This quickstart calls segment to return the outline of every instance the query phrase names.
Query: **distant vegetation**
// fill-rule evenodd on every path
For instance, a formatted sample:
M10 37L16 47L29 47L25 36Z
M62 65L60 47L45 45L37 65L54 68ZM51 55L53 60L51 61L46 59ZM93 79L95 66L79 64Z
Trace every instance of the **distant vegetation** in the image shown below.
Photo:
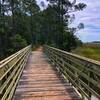
M47 7L46 8L42 1L42 7L45 8L41 11L40 7L37 4L36 0L0 0L0 59L4 59L6 57L10 55L29 44L37 45L42 44L46 44L65 50L70 51L75 48L76 48L78 44L80 44L81 41L76 37L75 32L85 27L83 23L81 23L75 27L70 28L69 25L74 21L75 17L76 16L72 13L83 10L86 8L86 4L82 3L77 3L76 0L73 0L73 2L69 0L47 0L49 3Z
M95 44L97 43L86 43L88 44L83 44L83 46L79 47L76 49L71 52L87 57L95 60L96 60L100 61L100 44L99 43Z

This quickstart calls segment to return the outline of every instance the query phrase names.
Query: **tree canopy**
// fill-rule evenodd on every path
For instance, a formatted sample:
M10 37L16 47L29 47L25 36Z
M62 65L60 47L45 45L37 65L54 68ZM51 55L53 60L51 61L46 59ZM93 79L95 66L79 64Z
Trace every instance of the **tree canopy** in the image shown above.
M84 24L82 23L81 23L75 28L70 28L69 25L74 21L75 17L75 16L73 13L84 9L86 6L86 4L82 3L76 3L76 0L72 0L74 1L72 2L69 0L46 0L50 2L46 8L45 5L42 1L41 4L45 9L43 10L41 10L39 6L35 0L0 0L0 58L4 59L3 58L8 56L29 44L37 45L41 44L46 44L68 51L70 51L75 48L81 43L74 33L80 29L84 28Z

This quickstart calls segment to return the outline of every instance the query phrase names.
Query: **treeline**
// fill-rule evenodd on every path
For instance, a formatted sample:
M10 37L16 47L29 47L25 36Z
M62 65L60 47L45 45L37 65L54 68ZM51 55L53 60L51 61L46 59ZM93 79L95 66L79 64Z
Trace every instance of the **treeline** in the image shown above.
M76 0L73 0L73 2L71 2L68 0L48 0L49 2L48 7L46 8L44 3L42 2L41 4L44 9L42 12L35 0L0 0L0 60L2 57L2 59L8 56L29 44L37 45L40 44L46 44L50 45L69 51L72 49L76 48L81 42L75 35L74 33L80 29L85 27L84 26L81 22L76 28L69 28L69 24L71 24L75 18L75 15L71 13L82 10L86 7L86 4L82 3L76 3Z

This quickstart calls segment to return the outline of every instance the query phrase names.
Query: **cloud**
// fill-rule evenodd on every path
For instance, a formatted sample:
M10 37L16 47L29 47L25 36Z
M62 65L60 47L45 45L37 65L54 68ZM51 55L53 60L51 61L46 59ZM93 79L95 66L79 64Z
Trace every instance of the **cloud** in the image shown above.
M90 41L96 41L96 40L100 41L100 9L99 11L100 7L100 0L77 0L78 2L82 2L87 4L87 8L85 10L75 13L76 17L76 19L73 24L75 26L76 26L81 22L83 22L85 26L85 29L78 32L77 35L78 37L79 35L80 39L83 39L81 40L85 42Z
M41 6L41 2L45 2L44 3L47 8L48 4L47 0L36 0L38 5L40 6L41 10L45 9Z
M35 0L38 2L36 3L40 5L42 1L43 2L46 4L47 4L47 1L45 0Z

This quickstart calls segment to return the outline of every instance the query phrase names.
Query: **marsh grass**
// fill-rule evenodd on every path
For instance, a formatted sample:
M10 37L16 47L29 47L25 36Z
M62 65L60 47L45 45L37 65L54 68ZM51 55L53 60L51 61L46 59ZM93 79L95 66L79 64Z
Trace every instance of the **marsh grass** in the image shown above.
M100 45L95 45L97 44L93 45L95 44L84 44L83 46L79 47L72 51L74 53L78 54L82 56L84 56L88 58L89 58L100 61Z

